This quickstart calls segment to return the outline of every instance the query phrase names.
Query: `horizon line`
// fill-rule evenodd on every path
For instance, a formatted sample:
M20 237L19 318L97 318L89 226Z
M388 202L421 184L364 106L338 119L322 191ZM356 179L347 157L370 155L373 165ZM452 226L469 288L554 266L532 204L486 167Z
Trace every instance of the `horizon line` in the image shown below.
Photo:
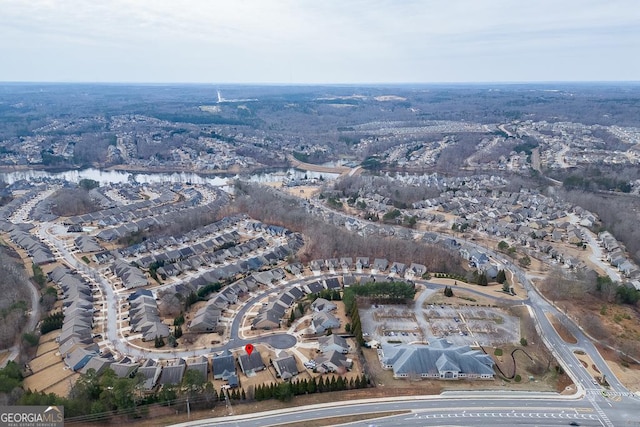
M470 81L398 82L345 82L341 83L319 82L237 82L182 82L178 81L152 82L129 81L18 81L0 81L0 85L36 85L40 84L49 85L129 85L152 86L185 86L189 85L198 86L206 85L217 86L306 86L310 87L317 86L334 86L338 87L367 86L439 86L448 85L453 86L476 85L534 85L567 84L583 85L594 84L621 85L640 84L640 80L542 80L520 81Z

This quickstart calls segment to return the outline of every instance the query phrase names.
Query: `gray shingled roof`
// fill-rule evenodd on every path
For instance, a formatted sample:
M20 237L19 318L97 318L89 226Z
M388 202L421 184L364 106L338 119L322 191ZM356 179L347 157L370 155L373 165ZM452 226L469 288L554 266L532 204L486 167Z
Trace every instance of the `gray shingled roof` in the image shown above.
M487 375L494 375L492 358L478 350L473 350L468 346L452 346L444 339L435 341L430 345L399 345L393 346L383 345L381 363L392 367L395 376L416 374L441 373L447 371L470 374Z
M278 374L282 379L286 380L298 374L298 369L296 361L293 355L291 355L286 352L282 352L280 356L272 361L275 369Z
M209 367L209 363L208 359L204 356L199 356L196 360L187 364L187 370L194 370L200 372L205 380L207 380L208 376Z
M226 349L221 355L217 355L213 357L212 362L212 367L214 379L222 379L227 380L231 374L235 374L235 361L233 355Z
M182 380L186 367L185 359L178 359L177 364L165 366L162 370L158 383L162 385L171 384L181 384Z
M253 371L259 371L265 368L260 352L257 350L255 348L251 355L246 354L242 354L238 357L238 361L243 373L247 374Z

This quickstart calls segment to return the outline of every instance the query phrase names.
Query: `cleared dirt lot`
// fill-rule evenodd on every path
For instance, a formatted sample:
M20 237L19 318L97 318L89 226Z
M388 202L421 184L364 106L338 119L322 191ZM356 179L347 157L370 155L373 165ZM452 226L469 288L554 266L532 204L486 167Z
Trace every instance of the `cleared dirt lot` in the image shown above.
M33 374L24 379L24 388L34 391L43 391L46 393L55 393L61 396L66 396L79 376L71 370L66 368L59 353L58 343L54 340L60 335L60 330L56 330L42 336L36 353L36 357L29 362L29 366Z
M46 362L46 366L32 375L24 379L24 388L34 391L43 391L47 393L55 392L61 396L66 396L70 389L80 375L65 367L60 357L55 358L47 358ZM45 356L34 359L30 364L33 370L35 366L42 367L37 360ZM54 360L57 360L54 364Z
M636 364L626 364L626 366L622 365L620 361L620 356L614 351L601 345L596 344L596 347L616 376L629 390L631 392L640 393L640 365Z

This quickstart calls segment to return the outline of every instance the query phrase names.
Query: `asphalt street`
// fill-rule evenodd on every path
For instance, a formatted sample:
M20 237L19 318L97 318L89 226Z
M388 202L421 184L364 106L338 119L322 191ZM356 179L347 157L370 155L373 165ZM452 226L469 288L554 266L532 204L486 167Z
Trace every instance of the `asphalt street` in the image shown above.
M424 397L420 396L389 399L380 399L363 403L357 401L341 402L244 415L193 421L174 425L174 427L203 426L226 426L259 427L279 425L287 423L302 423L311 419L337 417L398 411L409 411L408 413L384 418L370 419L348 424L350 426L434 426L453 425L468 426L472 425L485 426L489 424L504 425L568 425L573 421L585 426L630 426L639 425L637 406L629 403L622 409L617 411L616 416L610 419L611 424L602 422L601 415L596 411L583 399L565 398L534 393L508 393L511 397L503 397L500 392L488 393L467 393L467 397L434 396Z

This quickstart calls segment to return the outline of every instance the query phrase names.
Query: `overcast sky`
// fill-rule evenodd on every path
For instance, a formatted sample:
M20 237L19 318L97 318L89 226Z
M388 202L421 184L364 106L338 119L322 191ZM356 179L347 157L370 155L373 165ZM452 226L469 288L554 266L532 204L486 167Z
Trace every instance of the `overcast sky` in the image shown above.
M551 81L640 81L640 1L634 0L237 0L0 0L0 81L113 82L298 83L506 82Z

